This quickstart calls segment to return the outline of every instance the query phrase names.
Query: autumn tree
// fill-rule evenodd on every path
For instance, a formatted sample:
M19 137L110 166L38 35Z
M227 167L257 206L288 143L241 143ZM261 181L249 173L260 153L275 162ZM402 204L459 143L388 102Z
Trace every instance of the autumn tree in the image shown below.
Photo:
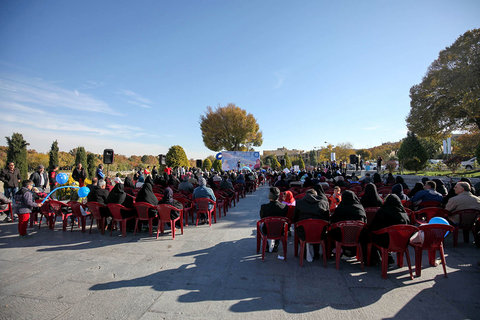
M45 166L49 161L49 155L44 153L39 153L35 150L32 149L27 151L27 160L28 166L27 166L29 171L33 171L37 169L39 165L41 165Z
M364 161L366 160L370 160L372 156L372 153L367 149L358 149L360 150L356 150L356 154L358 154Z
M29 144L24 139L22 134L18 133L13 133L12 137L6 137L8 149L7 152L7 159L6 163L15 162L15 167L19 169L22 179L27 179L28 172L27 157L27 147Z
M56 139L52 144L51 147L49 154L49 166L48 164L49 169L54 169L56 165L57 167L59 164L59 159L58 154L59 152L58 143Z
M166 155L166 162L167 166L172 167L180 167L182 166L187 167L189 166L189 162L185 152L183 148L182 147L178 145L173 145L175 146L170 147Z
M213 169L218 172L220 172L222 169L222 164L221 160L215 159L212 165Z
M480 131L476 130L472 132L460 135L461 136L456 137L452 143L453 147L453 153L463 158L469 158L473 157L476 148L480 141Z
M59 155L59 166L62 168L69 168L74 166L74 156L71 154L67 152L60 151L58 155Z
M285 166L286 168L290 168L292 167L292 163L290 157L289 158L288 153L285 153L284 158L285 162Z
M279 170L281 169L281 165L278 160L276 156L273 156L271 164L271 167L275 170Z
M205 145L208 149L215 151L219 151L223 149L230 151L247 151L248 146L259 146L263 143L262 134L259 130L259 126L254 116L234 104L229 104L224 107L217 106L217 108L207 107L206 113L200 117L200 125L202 133L202 137Z
M439 57L430 65L421 83L413 86L410 90L411 104L411 109L407 119L407 125L410 130L423 137L443 136L455 130L467 130L473 128L480 129L480 29L474 29L463 34L449 47L439 53Z
M208 158L206 158L203 162L203 166L202 166L204 170L209 171L212 167L212 163L210 159Z
M84 168L88 168L87 161L87 155L84 147L77 147L75 150L75 165L79 164L77 163L82 163L82 167Z
M401 164L408 170L413 170L416 172L424 168L428 159L428 155L421 143L414 133L408 132L406 137L403 141L398 152L398 157Z
M299 162L299 167L302 171L303 170L305 169L305 165L304 161L302 157L300 157Z

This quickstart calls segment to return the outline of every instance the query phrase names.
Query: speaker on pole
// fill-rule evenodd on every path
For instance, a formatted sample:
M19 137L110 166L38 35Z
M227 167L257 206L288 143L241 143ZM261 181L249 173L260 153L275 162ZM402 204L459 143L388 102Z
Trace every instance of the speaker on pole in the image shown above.
M112 149L104 149L103 156L103 163L106 164L112 164L114 161L114 150Z
M350 154L350 164L355 164L357 163L357 159L358 159L356 155L352 154L351 156Z
M196 162L196 166L197 168L201 168L202 166L202 160L201 159L197 159Z
M161 154L157 157L159 157L159 164L162 165L166 165L166 159L165 155Z

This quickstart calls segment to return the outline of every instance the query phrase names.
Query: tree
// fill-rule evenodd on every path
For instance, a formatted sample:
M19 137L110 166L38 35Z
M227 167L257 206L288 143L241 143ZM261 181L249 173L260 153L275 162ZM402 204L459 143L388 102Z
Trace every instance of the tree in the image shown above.
M409 170L413 170L417 172L425 167L428 159L428 155L419 140L414 133L408 132L406 137L403 141L398 152L398 156L399 160L403 167Z
M75 165L79 164L77 163L82 163L82 167L84 168L88 168L87 163L87 155L84 147L78 147L76 148L75 157Z
M59 161L58 152L59 152L58 143L56 139L52 144L51 147L49 154L49 168L52 169L59 165Z
M315 166L317 165L316 152L315 150L311 150L310 152L309 150L309 161L310 165Z
M302 157L300 157L299 162L299 167L302 171L303 170L305 169L305 165L304 161Z
M87 172L89 177L92 178L95 176L97 164L96 162L96 158L95 154L91 153L88 153L87 156Z
M281 169L281 165L278 160L276 156L275 155L272 159L271 166L274 170L279 170Z
M476 149L475 154L475 155L477 159L476 161L480 164L480 143L479 143Z
M15 163L15 167L19 169L22 179L27 179L28 172L27 161L27 148L26 148L29 144L24 139L22 134L18 133L13 133L12 137L6 137L8 147L7 154L7 159L6 164L13 162Z
M285 161L285 166L286 168L290 168L292 167L292 163L290 157L289 159L288 153L285 153L284 159Z
M212 165L212 167L213 167L215 171L220 172L222 169L222 164L221 160L215 159Z
M74 162L74 156L71 154L66 152L60 151L59 154L59 164L60 168L68 168L69 170L75 165Z
M203 162L203 169L207 171L211 171L210 170L212 167L212 163L210 159L208 158L206 158Z
M173 145L175 146L170 147L166 155L166 162L167 166L172 167L180 167L182 166L187 167L189 166L189 162L185 152L183 148L182 147L178 145Z
M360 149L356 151L356 155L357 153L364 161L369 160L371 160L372 154L369 150L365 149Z
M200 117L200 125L205 146L212 151L219 151L223 149L231 151L246 151L250 145L261 146L263 142L262 133L259 129L259 125L253 115L247 112L234 104L229 104L223 108L219 106L214 110L209 106L206 113Z
M442 146L441 142L436 139L428 137L424 138L420 138L419 140L422 145L427 153L428 160L429 159L434 159L438 158L439 153L440 154Z
M453 151L454 154L459 156L463 158L469 158L473 157L476 148L480 140L480 131L476 130L476 131L469 133L463 134L459 136L455 139L452 139Z
M27 165L28 171L33 171L37 169L39 165L44 165L44 166L49 162L49 158L48 154L35 152L37 151L35 150L28 150L27 153L27 159L28 167Z
M420 84L415 85L410 89L411 109L407 119L408 129L423 137L430 136L443 136L457 129L464 130L474 128L480 129L480 29L474 29L463 34L449 47L439 53L439 57L429 66L427 73Z

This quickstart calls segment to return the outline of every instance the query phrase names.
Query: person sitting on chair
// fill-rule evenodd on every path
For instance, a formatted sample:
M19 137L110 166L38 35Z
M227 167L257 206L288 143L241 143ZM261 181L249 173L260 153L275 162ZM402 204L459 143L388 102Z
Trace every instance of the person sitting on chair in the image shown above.
M280 190L276 187L271 187L268 197L269 199L269 203L261 205L260 210L260 218L262 219L268 217L286 217L288 212L287 206L278 201L280 194ZM274 252L278 251L279 240L275 240L275 243L273 247ZM262 233L266 234L266 229L264 224L261 229ZM271 248L271 246L268 247Z
M411 200L414 204L415 205L421 205L422 202L431 201L437 201L441 203L443 199L443 197L439 192L435 191L436 187L436 183L433 181L427 181L424 186L424 190L422 190L416 193Z
M457 182L454 188L456 195L448 200L445 209L453 213L453 212L461 210L471 209L480 210L480 198L472 194L470 185L466 182L459 181L461 182ZM453 223L458 224L459 222L459 218L458 214L449 216L449 218Z

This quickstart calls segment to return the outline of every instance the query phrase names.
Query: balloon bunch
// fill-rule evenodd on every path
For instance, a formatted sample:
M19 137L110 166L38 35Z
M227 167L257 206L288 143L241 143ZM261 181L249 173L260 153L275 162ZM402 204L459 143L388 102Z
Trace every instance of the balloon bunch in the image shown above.
M42 204L49 198L51 194L60 189L66 188L70 188L77 189L78 196L81 198L87 197L90 191L91 190L87 187L67 186L60 186L51 191L47 196L43 199ZM56 175L56 182L61 185L62 185L68 182L69 176L68 178L68 174L64 173L60 173Z

